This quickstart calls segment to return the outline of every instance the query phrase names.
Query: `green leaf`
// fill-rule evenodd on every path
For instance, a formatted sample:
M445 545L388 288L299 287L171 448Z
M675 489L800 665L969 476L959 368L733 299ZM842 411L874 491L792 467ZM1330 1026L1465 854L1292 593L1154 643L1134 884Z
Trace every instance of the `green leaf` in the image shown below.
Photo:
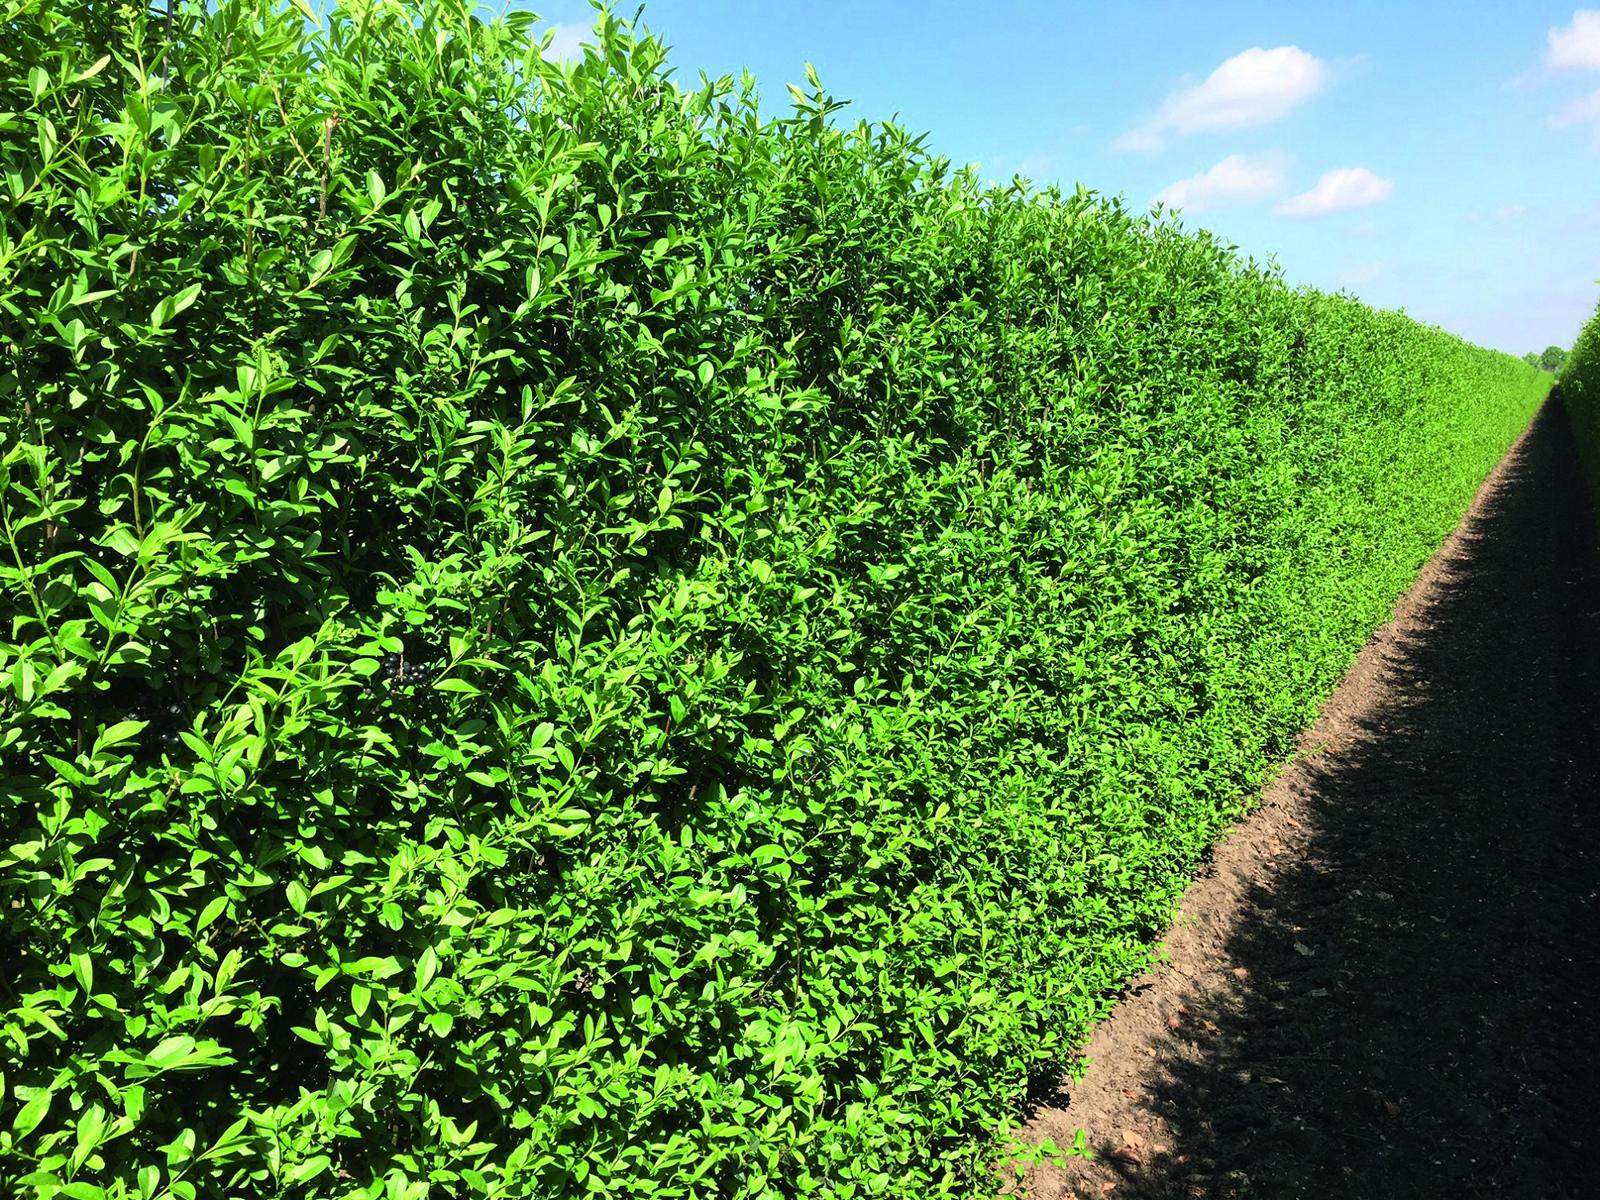
M104 751L132 741L147 727L148 722L141 720L123 720L103 728L96 737L91 757L97 757Z
M163 1039L146 1057L150 1066L157 1070L175 1069L191 1058L197 1045L195 1039L187 1035L172 1035Z
M25 1103L14 1119L12 1125L13 1136L20 1141L38 1128L48 1113L54 1096L53 1092L47 1088L37 1088L30 1099Z
M70 959L74 974L82 990L85 995L92 995L93 989L94 968L92 956L86 951L79 950L70 953Z
M102 1106L97 1103L89 1106L82 1112L75 1126L75 1138L71 1162L80 1166L101 1143L106 1126L105 1112Z
M296 1165L285 1174L285 1181L291 1185L299 1185L316 1178L328 1171L331 1166L331 1159L326 1155L315 1155Z
M415 969L415 988L418 994L424 993L436 974L439 966L439 958L432 946L428 946L419 957Z
M158 330L169 324L176 315L185 311L194 304L202 289L202 283L195 282L160 301L151 312L149 324L152 329Z
M81 83L93 78L102 72L110 61L110 55L106 54L97 59L93 64L76 74L71 81L75 84Z
M206 904L196 921L195 932L198 933L211 925L227 908L229 901L225 894L214 898Z

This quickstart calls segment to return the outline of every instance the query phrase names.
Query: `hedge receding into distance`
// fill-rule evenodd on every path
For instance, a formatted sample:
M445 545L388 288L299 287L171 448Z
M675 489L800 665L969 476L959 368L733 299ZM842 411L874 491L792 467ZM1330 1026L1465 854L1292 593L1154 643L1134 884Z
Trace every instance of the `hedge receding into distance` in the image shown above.
M76 1197L834 1197L979 1193L1030 1080L1050 1080L1138 967L1207 844L1238 813L1545 394L1541 372L1349 297L1298 289L1215 238L1093 194L983 186L892 125L846 124L813 77L782 119L760 117L750 80L674 81L661 42L607 16L582 62L546 62L525 13L484 21L457 0L353 3L313 23L290 6L227 0L144 15L136 5L0 2L0 922L0 1193Z
M1597 510L1600 510L1600 309L1581 330L1563 366L1560 376L1559 393L1574 433L1580 458L1596 501Z

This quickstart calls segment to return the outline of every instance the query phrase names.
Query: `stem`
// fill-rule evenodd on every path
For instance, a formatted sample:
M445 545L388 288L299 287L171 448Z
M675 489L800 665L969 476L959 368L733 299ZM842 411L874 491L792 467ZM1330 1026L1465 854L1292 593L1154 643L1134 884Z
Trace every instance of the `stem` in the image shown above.
M3 520L6 537L24 587L30 598L37 618L58 659L64 661L61 648L50 625L39 594L33 585L29 571L24 562L16 538L8 507L0 508L0 516Z

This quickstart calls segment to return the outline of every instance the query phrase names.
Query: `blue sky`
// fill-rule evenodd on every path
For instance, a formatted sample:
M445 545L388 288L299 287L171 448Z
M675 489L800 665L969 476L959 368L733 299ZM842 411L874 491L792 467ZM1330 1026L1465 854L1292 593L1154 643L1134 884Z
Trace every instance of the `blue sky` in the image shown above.
M1536 0L1302 3L1086 3L847 0L647 0L643 21L673 47L673 63L684 81L750 69L774 111L811 61L829 93L853 101L850 113L927 132L932 149L958 163L976 162L987 178L1083 184L1143 208L1161 196L1182 204L1186 221L1213 229L1256 257L1274 256L1291 280L1361 296L1514 353L1570 342L1600 296L1600 12ZM591 24L591 10L577 0L527 4L557 27L557 47L570 47Z

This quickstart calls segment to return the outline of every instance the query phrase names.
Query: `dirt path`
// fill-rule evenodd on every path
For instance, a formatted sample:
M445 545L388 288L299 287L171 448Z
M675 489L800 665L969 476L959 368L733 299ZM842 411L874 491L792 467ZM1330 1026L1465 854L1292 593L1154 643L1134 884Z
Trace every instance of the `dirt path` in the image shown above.
M1596 535L1563 413L1551 403L1489 479L1467 518L1361 655L1306 741L1303 756L1268 789L1261 809L1217 848L1212 867L1191 889L1168 941L1171 963L1140 979L1089 1045L1089 1074L1036 1116L1028 1133L1067 1145L1083 1126L1097 1160L1031 1171L1023 1189L1032 1199L1348 1197L1352 1200L1600 1197L1600 571Z

